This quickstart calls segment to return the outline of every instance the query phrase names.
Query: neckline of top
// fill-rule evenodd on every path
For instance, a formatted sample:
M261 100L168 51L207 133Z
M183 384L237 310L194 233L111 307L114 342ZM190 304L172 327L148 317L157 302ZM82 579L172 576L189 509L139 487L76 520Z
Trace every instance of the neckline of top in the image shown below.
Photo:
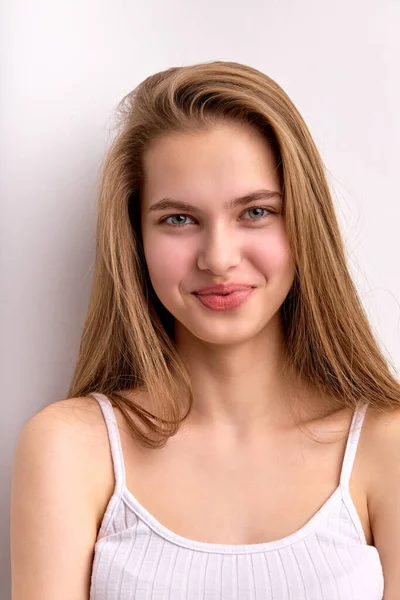
M357 514L351 498L348 492L348 483L345 477L354 457L359 436L368 404L360 405L353 413L348 435L343 459L339 484L329 497L304 525L287 536L274 540L249 544L230 544L206 542L196 540L179 535L165 526L152 515L137 499L127 487L122 447L115 415L111 402L105 394L96 394L102 397L111 410L118 450L119 458L120 472L117 478L115 490L110 502L117 496L122 497L124 501L142 521L146 523L152 530L163 538L177 545L191 549L211 553L234 554L244 554L264 552L283 548L303 539L315 531L315 525L324 515L337 498L341 499L350 504L352 515ZM361 419L357 433L357 418ZM363 544L367 542L362 534Z
M301 527L292 533L282 538L274 540L263 542L247 544L232 544L207 542L191 539L178 534L165 526L152 515L137 499L125 485L122 488L122 499L134 512L139 519L158 535L173 544L193 550L209 553L232 554L249 554L258 553L275 550L289 546L305 538L315 530L315 525L337 498L340 498L341 485L339 485L311 518Z

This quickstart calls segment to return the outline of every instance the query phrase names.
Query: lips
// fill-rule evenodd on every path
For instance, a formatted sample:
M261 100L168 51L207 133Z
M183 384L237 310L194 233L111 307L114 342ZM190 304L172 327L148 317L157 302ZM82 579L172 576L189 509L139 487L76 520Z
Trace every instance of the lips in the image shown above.
M197 300L206 307L214 311L231 311L242 305L254 292L254 287L250 286L242 286L240 290L233 291L227 294L194 294Z
M222 285L207 286L197 291L193 292L198 295L225 295L230 294L234 292L241 291L251 290L253 286L246 284L224 284L226 285L220 284Z

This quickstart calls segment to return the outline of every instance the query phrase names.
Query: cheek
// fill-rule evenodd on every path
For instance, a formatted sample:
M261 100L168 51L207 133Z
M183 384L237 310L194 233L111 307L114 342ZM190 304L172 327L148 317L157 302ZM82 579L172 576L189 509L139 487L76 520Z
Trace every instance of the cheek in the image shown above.
M152 284L156 292L169 289L181 281L187 272L190 260L184 244L182 244L182 240L176 240L175 244L172 239L152 237L152 239L144 242L144 248L145 256Z
M257 269L268 278L278 278L280 279L293 278L294 274L294 265L292 259L291 250L289 246L287 238L284 231L280 229L274 230L270 229L267 236L264 236L254 241L249 250L249 253Z

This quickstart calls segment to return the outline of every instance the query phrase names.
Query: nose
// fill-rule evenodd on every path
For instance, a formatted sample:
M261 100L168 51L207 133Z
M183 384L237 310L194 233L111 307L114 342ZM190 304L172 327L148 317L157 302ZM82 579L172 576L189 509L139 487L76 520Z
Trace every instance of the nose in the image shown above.
M240 262L241 256L240 247L238 241L229 229L215 228L213 232L206 234L202 240L202 245L199 251L197 264L199 269L211 271L214 275L222 275L231 268L237 266Z

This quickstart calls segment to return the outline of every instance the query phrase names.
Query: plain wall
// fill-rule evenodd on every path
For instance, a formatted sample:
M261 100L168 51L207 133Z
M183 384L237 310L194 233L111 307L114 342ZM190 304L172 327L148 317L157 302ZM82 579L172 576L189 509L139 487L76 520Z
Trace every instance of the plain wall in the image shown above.
M329 3L316 0L256 0L246 3L204 0L200 3L183 1L71 0L67 2L48 0L3 0L1 25L0 181L1 203L0 245L1 305L1 394L0 600L10 599L9 530L9 499L12 456L17 435L24 422L44 406L66 396L75 361L90 290L94 255L95 199L99 164L112 138L113 115L118 101L148 75L168 67L218 59L244 62L269 74L285 89L303 115L326 163L354 279L385 353L394 365L400 365L399 304L400 208L398 179L400 150L400 64L400 5L397 0L337 0Z

